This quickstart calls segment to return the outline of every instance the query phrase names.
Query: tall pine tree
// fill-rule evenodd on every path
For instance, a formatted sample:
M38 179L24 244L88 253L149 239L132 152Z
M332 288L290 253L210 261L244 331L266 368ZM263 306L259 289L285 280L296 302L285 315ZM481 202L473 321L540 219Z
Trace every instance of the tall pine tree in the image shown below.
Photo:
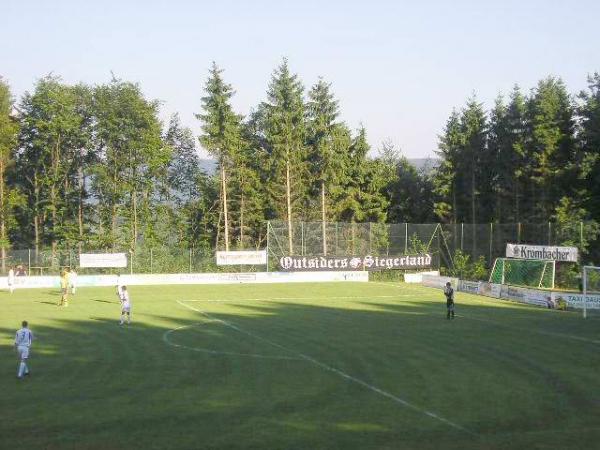
M267 100L262 106L265 116L264 123L265 127L264 134L267 147L268 159L268 166L267 187L270 201L278 218L282 218L287 222L288 238L288 250L290 254L294 254L293 241L293 221L302 211L294 212L306 203L308 187L307 152L305 144L306 131L305 116L305 108L303 96L303 87L297 76L290 72L287 60L283 60L282 64L273 73L267 93Z

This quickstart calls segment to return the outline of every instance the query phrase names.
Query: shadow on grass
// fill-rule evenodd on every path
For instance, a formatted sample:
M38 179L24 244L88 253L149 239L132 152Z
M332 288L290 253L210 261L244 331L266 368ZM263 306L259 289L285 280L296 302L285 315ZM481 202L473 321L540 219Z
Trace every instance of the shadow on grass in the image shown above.
M277 301L215 303L173 302L160 306L135 305L132 326L118 326L118 310L71 320L62 309L49 325L30 324L37 338L32 349L32 378L18 385L4 376L0 381L3 403L0 428L0 447L55 448L413 448L524 448L537 441L549 448L568 448L560 437L542 432L562 427L571 442L583 446L597 442L599 413L592 391L598 390L596 346L543 336L531 330L573 330L580 322L570 317L524 308L456 302L459 318L449 324L444 302L392 300L385 302L355 301L334 305ZM598 337L598 330L578 329L582 336ZM15 369L15 362L1 364L5 373ZM543 431L531 442L526 431ZM451 425L449 421L475 433L476 437ZM568 430L590 428L574 437ZM99 299L89 299L98 303L117 303ZM2 327L3 335L15 332Z
M119 302L117 301L111 301L100 299L91 299L91 301L103 303L115 304L119 304Z

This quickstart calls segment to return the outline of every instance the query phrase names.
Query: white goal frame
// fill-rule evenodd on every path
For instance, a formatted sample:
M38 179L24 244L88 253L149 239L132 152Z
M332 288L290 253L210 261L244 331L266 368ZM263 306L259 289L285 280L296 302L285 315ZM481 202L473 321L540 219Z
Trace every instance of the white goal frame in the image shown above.
M596 266L584 266L582 270L582 274L583 308L583 319L587 318L587 276L588 270L593 270L600 271L600 267Z

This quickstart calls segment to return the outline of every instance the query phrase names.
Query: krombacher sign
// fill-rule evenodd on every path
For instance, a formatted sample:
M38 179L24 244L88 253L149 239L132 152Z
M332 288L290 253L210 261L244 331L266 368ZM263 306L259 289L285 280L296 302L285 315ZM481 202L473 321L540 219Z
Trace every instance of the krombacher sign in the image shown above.
M578 249L575 247L553 246L541 246L518 244L506 244L506 257L511 258L548 260L563 261L578 262Z
M286 271L331 271L340 270L375 271L389 269L418 269L431 267L432 258L430 254L420 254L416 255L390 256L374 256L370 255L362 256L343 257L323 256L282 256L279 261L281 270Z

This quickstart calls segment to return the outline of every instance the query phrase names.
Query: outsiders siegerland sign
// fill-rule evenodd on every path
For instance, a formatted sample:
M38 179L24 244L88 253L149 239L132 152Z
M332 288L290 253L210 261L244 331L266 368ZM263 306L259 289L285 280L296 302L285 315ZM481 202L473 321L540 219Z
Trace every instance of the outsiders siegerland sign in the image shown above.
M561 261L578 262L578 250L576 247L554 246L541 246L522 244L506 244L506 257L511 258L549 260Z
M431 267L432 258L430 254L420 254L416 255L390 256L374 256L370 255L362 256L343 257L323 256L285 256L281 257L279 263L281 270L286 271L329 271L342 270L373 271L389 269L419 269Z

